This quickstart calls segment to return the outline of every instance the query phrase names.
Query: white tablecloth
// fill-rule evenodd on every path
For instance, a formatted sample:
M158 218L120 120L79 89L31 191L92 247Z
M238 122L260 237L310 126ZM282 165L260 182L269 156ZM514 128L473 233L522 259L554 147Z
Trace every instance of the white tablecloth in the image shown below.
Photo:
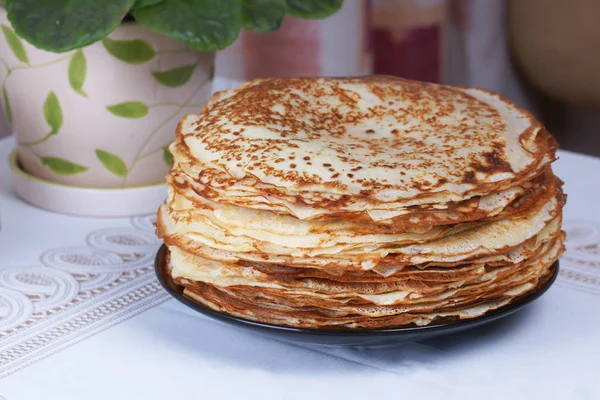
M152 233L151 216L122 219L79 218L50 213L25 204L13 195L7 163L0 164L0 395L9 400L58 399L65 400L202 398L207 399L369 399L385 398L600 399L600 217L598 210L600 191L600 160L562 151L554 169L565 182L569 200L565 211L565 228L569 234L568 251L561 260L561 275L548 293L514 317L458 335L433 340L383 348L329 348L280 342L228 327L197 314L165 295L152 274L152 258L158 244ZM0 160L6 160L13 141L0 140Z

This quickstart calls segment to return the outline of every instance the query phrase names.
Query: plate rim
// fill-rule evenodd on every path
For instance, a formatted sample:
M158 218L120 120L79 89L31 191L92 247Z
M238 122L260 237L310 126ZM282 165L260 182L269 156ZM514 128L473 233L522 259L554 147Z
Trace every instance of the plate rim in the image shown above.
M474 327L513 314L541 297L554 283L559 274L559 260L556 260L550 268L552 269L551 275L538 284L535 289L515 298L507 304L497 309L489 311L482 316L450 322L424 325L425 326L412 326L378 329L359 328L355 329L335 329L301 328L265 323L234 316L214 310L202 304L198 303L175 291L163 277L170 276L166 271L166 265L165 261L167 246L162 244L156 254L154 264L154 269L158 280L167 293L181 303L204 315L241 326L264 329L273 332L284 332L298 334L326 336L344 336L348 337L357 336L381 336L422 333L433 333L460 327L466 329L472 326ZM179 288L184 288L170 279L170 283Z

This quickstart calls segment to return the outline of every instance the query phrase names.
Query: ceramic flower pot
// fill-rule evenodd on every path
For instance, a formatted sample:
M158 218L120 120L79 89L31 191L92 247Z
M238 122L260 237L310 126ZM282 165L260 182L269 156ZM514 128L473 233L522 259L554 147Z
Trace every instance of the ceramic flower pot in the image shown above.
M177 123L185 114L199 111L210 98L214 53L193 51L181 43L132 23L124 23L107 38L82 49L58 54L39 50L17 36L7 19L5 9L0 9L0 71L2 103L17 140L19 162L26 172L39 178L64 184L89 187L117 187L146 185L162 182L170 165L170 155L165 148L173 139Z

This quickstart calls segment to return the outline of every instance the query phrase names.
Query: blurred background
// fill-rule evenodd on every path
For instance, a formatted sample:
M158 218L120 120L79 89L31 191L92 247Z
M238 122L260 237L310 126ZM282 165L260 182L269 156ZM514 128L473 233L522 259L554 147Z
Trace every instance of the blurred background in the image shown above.
M216 90L233 87L246 80L257 77L280 76L347 76L373 74L385 74L426 81L486 88L500 93L534 114L560 142L561 148L600 156L600 83L596 78L600 65L600 23L600 1L589 0L346 0L342 10L328 19L318 21L287 18L279 31L267 34L257 34L242 31L236 44L217 54L214 86ZM4 114L0 115L0 136L10 133Z

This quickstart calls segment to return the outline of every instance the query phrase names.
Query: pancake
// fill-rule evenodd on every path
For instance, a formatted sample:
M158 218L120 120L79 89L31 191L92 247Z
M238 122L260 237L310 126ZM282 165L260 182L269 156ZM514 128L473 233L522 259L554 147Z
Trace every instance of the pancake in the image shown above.
M266 184L298 192L302 190L349 196L348 202L355 200L389 203L400 200L419 199L420 203L436 194L439 203L464 199L468 193L484 194L509 186L520 177L544 166L554 157L545 158L551 148L548 144L550 140L540 124L529 114L497 95L480 89L461 89L388 77L367 78L264 79L253 81L212 99L198 116L187 116L181 123L181 133L191 156L207 167L222 171L237 179L251 176ZM311 200L296 198L300 204ZM315 198L311 205L317 206L320 202Z
M288 213L300 219L334 219L339 218L365 220L382 223L401 223L404 218L396 218L409 214L411 225L418 224L420 220L414 217L415 212L430 211L434 214L425 214L431 217L442 212L450 213L446 220L450 223L456 223L465 219L481 217L496 212L527 187L534 178L542 174L552 155L545 155L541 161L539 167L520 177L515 181L513 186L483 195L475 193L465 193L465 198L461 200L436 202L436 198L444 197L437 194L427 199L421 198L406 200L402 202L379 202L369 205L364 199L345 211L337 208L341 200L347 201L347 195L341 196L333 194L319 194L322 209L315 206L315 193L304 191L289 194L284 188L272 187L247 176L242 179L242 183L224 172L207 168L197 163L191 169L190 164L179 159L189 157L189 150L181 150L184 134L180 123L177 140L169 147L176 158L172 173L192 187L196 193L205 198L210 198L218 202L234 204L245 207L276 211L280 213ZM555 149L548 144L548 149Z
M533 116L496 94L480 89L451 87L383 76L351 78L313 78L257 79L231 90L217 93L199 114L185 116L178 126L175 139L169 148L174 160L167 179L168 196L157 212L156 233L168 247L168 268L175 282L184 287L184 295L214 310L250 320L288 326L322 329L375 329L414 325L420 326L451 319L474 318L506 305L533 290L550 275L552 265L563 252L562 210L566 201L561 180L554 175L551 164L555 159L556 141Z
M484 264L473 273L460 279L428 281L426 277L397 279L381 282L364 282L340 281L327 278L291 278L265 273L248 266L241 268L205 259L199 259L181 252L176 249L171 250L171 261L172 275L175 280L187 286L199 281L220 287L256 287L265 288L260 293L280 293L283 297L295 295L328 299L350 298L358 296L364 299L368 299L378 305L406 301L413 302L418 299L431 302L434 295L450 290L458 293L465 288L472 289L472 283L485 284L487 290L493 280L499 280L511 274L522 274L534 264L537 268L539 262L553 263L562 247L561 241L557 237L554 241L545 243L535 256L521 263L495 267ZM509 283L515 283L512 278Z
M494 221L468 229L453 228L456 234L451 234L453 230L447 231L445 235L438 231L438 238L429 233L415 240L415 234L391 235L388 241L382 241L378 235L373 240L369 234L368 241L329 245L322 247L299 247L294 243L295 235L284 235L282 242L264 241L268 234L262 230L259 238L239 234L240 230L223 231L216 225L194 216L188 203L183 216L177 216L178 210L166 203L159 209L159 235L169 243L175 244L194 254L201 254L204 247L234 253L239 257L250 260L259 258L268 261L264 256L273 254L277 257L287 257L287 263L293 262L293 258L299 258L308 261L320 256L329 256L338 260L360 260L362 269L374 268L381 259L388 257L389 262L421 264L427 262L448 262L464 260L479 256L495 254L502 250L517 247L540 232L553 219L559 214L563 204L562 195L558 193L530 215ZM412 236L412 243L406 244L405 240ZM244 257L244 253L251 253L255 256Z
M489 279L485 282L472 284L462 291L456 290L434 296L428 295L427 301L417 302L413 301L391 305L389 299L398 297L397 293L378 296L361 295L372 301L376 305L353 305L346 301L336 301L330 297L323 296L321 301L312 301L308 298L293 297L288 294L271 296L265 291L228 290L204 283L187 285L184 294L214 309L257 321L262 322L309 328L334 326L351 328L356 327L389 327L390 318L402 316L402 319L395 319L395 323L423 325L437 318L452 316L463 318L479 316L490 310L509 303L513 299L532 289L549 274L550 268L562 250L560 242L542 256L521 267L519 271L505 274L497 279ZM244 305L240 310L239 305Z
M525 181L515 186L483 196L477 196L458 202L417 205L409 205L392 208L393 204L378 204L379 209L371 209L361 212L336 212L319 215L320 211L303 206L300 214L308 217L302 219L309 220L334 220L338 219L390 225L405 229L409 227L414 228L420 225L428 226L460 223L489 218L502 213L506 214L512 210L508 206L526 198L536 198L534 191L545 191L549 185L556 185L555 179L551 171L547 168L544 172L530 181ZM300 217L293 210L283 205L276 204L277 200L272 197L256 196L249 197L239 193L236 189L228 191L225 197L218 189L200 184L191 176L182 171L179 165L175 165L172 172L172 184L192 202L201 202L209 198L220 203L227 203L247 208L252 208L260 210L270 210L280 214L285 213ZM205 171L199 173L201 179Z

